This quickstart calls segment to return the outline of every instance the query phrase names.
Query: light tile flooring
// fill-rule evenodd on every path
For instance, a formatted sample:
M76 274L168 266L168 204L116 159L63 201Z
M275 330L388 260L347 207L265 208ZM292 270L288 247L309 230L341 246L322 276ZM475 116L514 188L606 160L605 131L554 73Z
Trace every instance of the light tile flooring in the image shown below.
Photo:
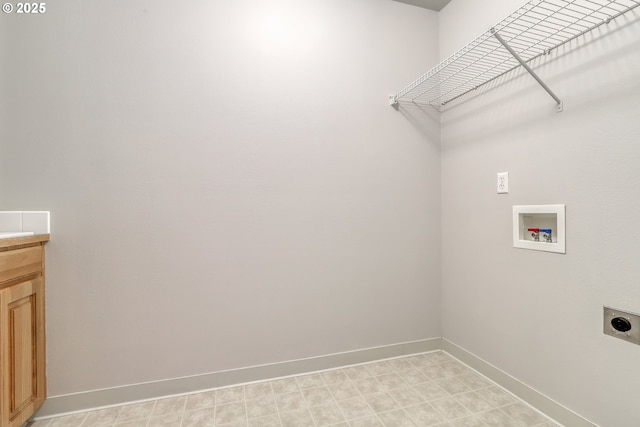
M220 389L204 392L82 413L34 422L29 427L203 427L215 426L236 427L317 427L324 426L347 427L372 427L376 426L397 427L411 426L468 427L482 426L517 427L559 427L555 423L455 359L442 352L432 352L304 375Z

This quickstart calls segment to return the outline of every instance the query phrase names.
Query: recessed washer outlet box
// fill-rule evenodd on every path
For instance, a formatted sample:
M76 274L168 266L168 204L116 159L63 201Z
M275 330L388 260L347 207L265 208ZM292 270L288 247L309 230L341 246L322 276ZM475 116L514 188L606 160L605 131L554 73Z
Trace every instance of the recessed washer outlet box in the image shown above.
M603 323L603 333L633 343L640 345L640 315L633 313L604 306Z

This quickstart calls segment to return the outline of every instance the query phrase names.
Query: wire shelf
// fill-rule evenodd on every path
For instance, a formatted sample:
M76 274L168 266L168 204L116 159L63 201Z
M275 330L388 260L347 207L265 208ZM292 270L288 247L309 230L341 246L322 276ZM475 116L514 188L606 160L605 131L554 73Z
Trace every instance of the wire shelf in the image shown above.
M523 65L545 88L556 99L555 95L548 89L528 67L527 63L639 6L640 0L531 0L506 18L446 59L390 98L391 103L410 102L421 104L428 104L440 110L447 104L515 69Z

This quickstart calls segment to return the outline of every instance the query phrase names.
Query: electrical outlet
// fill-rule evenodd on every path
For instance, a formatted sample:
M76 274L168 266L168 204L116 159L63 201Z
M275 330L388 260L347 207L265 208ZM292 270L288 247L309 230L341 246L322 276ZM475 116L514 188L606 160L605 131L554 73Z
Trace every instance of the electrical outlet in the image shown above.
M505 194L509 192L508 183L508 172L497 173L497 193L500 194Z
M605 306L603 316L603 333L627 341L637 344L640 344L640 315L633 313L612 308Z

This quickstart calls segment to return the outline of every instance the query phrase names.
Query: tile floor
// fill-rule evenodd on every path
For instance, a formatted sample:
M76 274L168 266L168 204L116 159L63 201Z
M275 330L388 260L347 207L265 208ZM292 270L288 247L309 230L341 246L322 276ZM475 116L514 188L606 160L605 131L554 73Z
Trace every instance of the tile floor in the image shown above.
M29 427L203 427L215 426L236 427L372 427L376 426L397 427L411 426L468 427L476 426L523 427L558 427L558 425L455 359L442 352L432 352L304 375L255 383L123 406L115 407L33 422Z

